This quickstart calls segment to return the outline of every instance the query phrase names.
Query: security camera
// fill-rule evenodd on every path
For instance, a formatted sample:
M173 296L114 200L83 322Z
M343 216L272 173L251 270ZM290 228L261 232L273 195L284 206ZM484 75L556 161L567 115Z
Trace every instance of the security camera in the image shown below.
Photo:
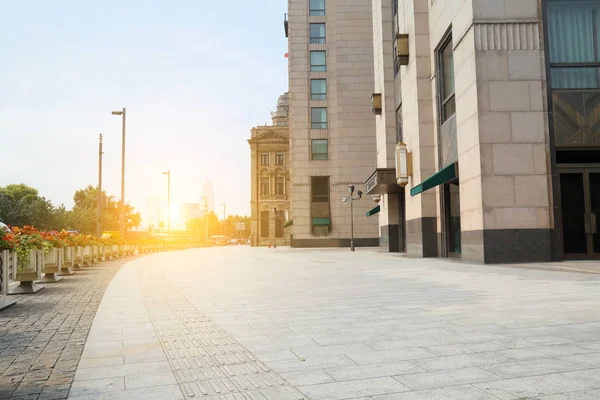
M372 196L372 198L375 203L379 203L381 200L381 196L380 194L376 194Z
M348 199L345 197L342 199L343 204L346 204Z
M362 198L363 192L360 190L357 191L359 198Z

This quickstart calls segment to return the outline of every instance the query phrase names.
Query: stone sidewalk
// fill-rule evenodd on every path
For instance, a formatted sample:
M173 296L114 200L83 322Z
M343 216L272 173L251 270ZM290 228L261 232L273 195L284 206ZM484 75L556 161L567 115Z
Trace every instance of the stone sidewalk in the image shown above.
M213 400L357 399L396 400L454 399L467 400L567 400L600 398L600 275L593 274L466 264L441 260L410 259L368 251L364 252L238 248L203 249L154 255L125 265L110 284L92 327L69 397L73 399L166 399L205 398Z
M0 399L11 399L15 400L28 399L51 400L67 398L74 374L82 353L86 339L97 309L106 288L118 270L127 260L123 259L104 263L100 266L87 268L54 284L45 284L45 289L31 295L10 296L17 299L17 304L0 312Z

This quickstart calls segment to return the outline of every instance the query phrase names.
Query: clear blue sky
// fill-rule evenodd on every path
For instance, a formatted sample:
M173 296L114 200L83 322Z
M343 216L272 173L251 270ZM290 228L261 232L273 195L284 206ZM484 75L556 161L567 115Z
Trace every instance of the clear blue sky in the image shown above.
M97 182L97 136L102 131L105 144L104 188L112 195L120 196L121 120L110 112L127 106L127 148L126 197L140 212L145 210L147 196L166 193L166 179L160 172L172 169L172 204L198 201L204 180L209 177L215 189L215 204L227 203L227 213L248 214L250 197L249 148L247 141L251 127L266 123L279 95L287 90L287 46L282 20L287 8L287 0L233 1L177 0L171 2L152 0L107 0L94 2L78 0L0 0L0 145L1 151L0 186L12 183L24 183L34 187L55 204L71 206L73 191Z

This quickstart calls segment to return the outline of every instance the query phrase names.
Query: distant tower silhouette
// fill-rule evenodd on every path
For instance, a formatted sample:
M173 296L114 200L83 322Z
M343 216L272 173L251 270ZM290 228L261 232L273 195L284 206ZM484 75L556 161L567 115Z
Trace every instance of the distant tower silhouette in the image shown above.
M203 187L201 196L200 203L203 208L204 204L204 197L207 196L208 210L210 212L214 211L214 190L212 185L208 179L208 177Z

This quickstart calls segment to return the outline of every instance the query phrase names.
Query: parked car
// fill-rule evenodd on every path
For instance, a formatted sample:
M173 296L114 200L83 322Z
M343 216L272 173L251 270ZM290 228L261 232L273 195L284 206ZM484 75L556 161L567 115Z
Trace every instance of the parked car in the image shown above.
M229 245L229 241L230 241L229 237L227 236L216 235L211 237L210 240L214 242L216 246L225 246Z

